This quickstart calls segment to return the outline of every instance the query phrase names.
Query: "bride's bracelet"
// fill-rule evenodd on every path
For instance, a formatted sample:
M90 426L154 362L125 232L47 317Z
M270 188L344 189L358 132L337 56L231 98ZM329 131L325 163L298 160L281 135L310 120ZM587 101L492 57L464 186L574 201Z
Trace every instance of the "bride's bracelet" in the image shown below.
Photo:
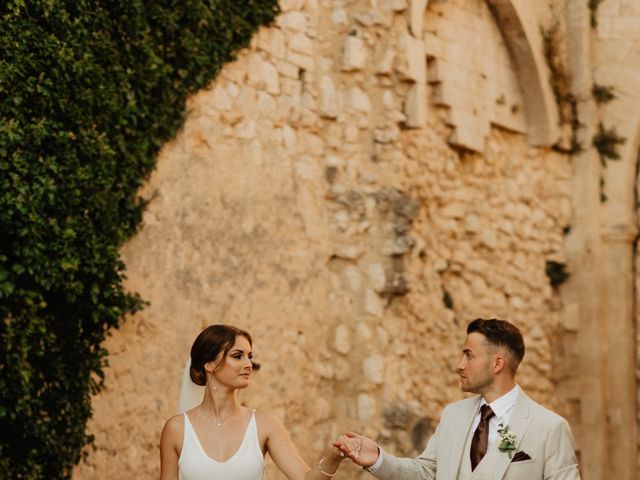
M323 458L321 458L318 464L318 466L320 473L328 477L333 477L336 475L337 471L332 474L323 471L322 467L322 463L323 463L325 459Z

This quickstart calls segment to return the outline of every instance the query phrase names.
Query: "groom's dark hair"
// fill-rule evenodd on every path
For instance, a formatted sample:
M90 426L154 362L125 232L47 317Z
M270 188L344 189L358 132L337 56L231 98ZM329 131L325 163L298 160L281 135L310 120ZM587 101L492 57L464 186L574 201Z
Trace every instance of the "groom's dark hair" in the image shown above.
M508 321L496 319L486 319L478 318L469 323L466 334L479 333L483 335L491 345L498 347L505 347L513 356L514 363L512 370L515 371L525 355L525 347L522 335L519 329Z

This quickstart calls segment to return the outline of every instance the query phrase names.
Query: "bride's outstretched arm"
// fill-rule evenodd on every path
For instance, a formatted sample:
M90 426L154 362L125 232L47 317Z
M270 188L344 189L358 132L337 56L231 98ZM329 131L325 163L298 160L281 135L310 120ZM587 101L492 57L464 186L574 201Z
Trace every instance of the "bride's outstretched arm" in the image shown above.
M284 473L289 480L327 480L336 472L343 457L339 449L333 447L327 450L318 465L311 468L307 465L296 450L290 439L288 433L282 425L276 418L269 414L264 414L264 423L268 433L267 442L267 451L272 458L277 467Z

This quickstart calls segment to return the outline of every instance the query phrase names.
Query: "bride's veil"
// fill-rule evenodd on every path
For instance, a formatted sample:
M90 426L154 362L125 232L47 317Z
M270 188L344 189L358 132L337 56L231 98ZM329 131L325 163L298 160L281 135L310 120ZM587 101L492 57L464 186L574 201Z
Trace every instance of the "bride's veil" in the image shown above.
M205 387L197 385L191 381L190 374L191 359L188 358L184 369L181 383L178 409L178 413L183 413L193 408L201 403L204 397Z

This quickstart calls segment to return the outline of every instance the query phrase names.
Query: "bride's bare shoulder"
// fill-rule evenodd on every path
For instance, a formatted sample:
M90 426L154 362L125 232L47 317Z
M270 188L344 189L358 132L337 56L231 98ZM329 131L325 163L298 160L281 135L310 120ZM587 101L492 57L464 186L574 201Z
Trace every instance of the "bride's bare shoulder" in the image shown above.
M173 416L166 421L163 429L162 436L175 437L181 438L184 432L184 414L178 414Z
M274 430L279 430L283 429L282 423L275 415L268 411L262 410L255 410L255 416L258 427L260 429L267 432L271 432Z

